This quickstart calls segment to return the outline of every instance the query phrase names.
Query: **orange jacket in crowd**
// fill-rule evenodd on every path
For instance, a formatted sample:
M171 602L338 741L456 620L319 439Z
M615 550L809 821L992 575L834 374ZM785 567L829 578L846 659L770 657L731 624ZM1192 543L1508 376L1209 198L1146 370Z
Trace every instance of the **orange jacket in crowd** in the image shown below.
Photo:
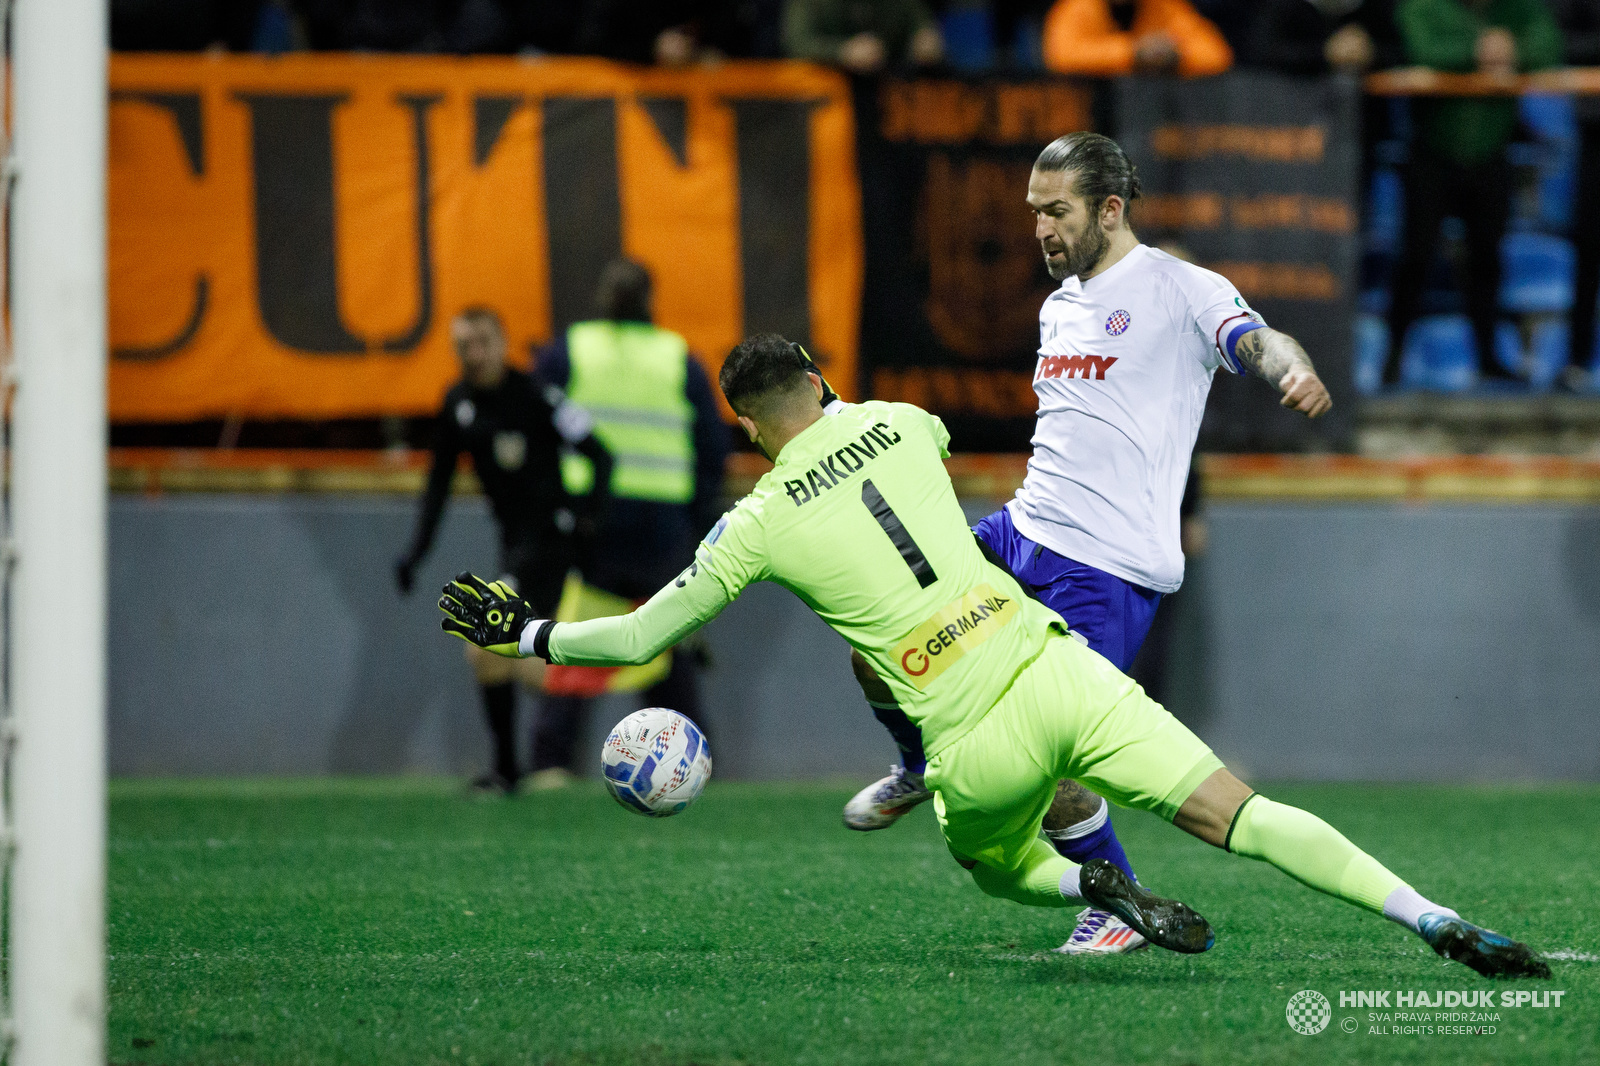
M1214 75L1227 70L1233 63L1233 53L1217 27L1184 0L1136 0L1137 9L1130 31L1124 33L1112 15L1109 0L1057 0L1047 15L1043 29L1043 48L1046 67L1055 72L1097 77L1121 76L1133 72L1136 41L1148 34L1163 30L1175 43L1179 56L1178 73L1187 77Z

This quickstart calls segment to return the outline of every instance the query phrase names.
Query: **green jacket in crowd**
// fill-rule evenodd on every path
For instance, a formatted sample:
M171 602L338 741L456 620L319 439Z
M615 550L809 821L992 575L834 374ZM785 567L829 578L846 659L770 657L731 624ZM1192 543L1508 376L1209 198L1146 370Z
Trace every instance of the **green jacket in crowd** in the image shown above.
M903 61L911 38L923 27L934 24L933 16L921 0L788 0L784 10L783 45L785 54L792 58L831 63L836 61L840 47L850 38L861 32L871 32L883 41L891 66Z
M1517 41L1518 69L1525 72L1559 65L1562 61L1562 40L1559 27L1540 0L1490 0L1486 3L1470 3L1465 0L1403 0L1395 13L1409 62L1443 71L1465 73L1476 70L1475 46L1480 32L1496 26L1510 31ZM1467 167L1487 162L1503 151L1512 134L1516 119L1516 101L1512 98L1444 98L1418 101L1417 114L1421 142L1436 155Z

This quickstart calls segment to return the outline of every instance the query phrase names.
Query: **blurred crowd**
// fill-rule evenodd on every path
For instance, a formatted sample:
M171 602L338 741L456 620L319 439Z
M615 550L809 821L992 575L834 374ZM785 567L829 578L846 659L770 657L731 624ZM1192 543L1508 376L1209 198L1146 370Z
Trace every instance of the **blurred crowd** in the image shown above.
M967 74L1051 72L1099 78L1139 73L1202 77L1241 67L1304 77L1414 67L1500 78L1550 67L1600 65L1600 0L562 0L112 0L112 45L118 50L355 51L596 56L630 62L680 67L743 58L796 58L836 65L856 75L932 70ZM1482 385L1593 392L1600 341L1596 337L1596 291L1600 286L1600 98L1490 96L1414 100L1367 98L1362 123L1364 257L1356 380L1364 392L1399 385L1450 391Z
M1593 0L612 0L112 0L112 44L117 50L164 51L223 49L232 51L359 50L403 52L589 55L633 62L679 66L731 58L797 58L837 64L858 73L941 65L969 71L1042 69L1100 77L1147 70L1210 75L1240 65L1307 74L1443 61L1448 67L1526 65L1506 31L1459 55L1419 49L1415 37L1450 39L1459 23L1526 20L1535 7L1580 35L1592 33L1598 10Z

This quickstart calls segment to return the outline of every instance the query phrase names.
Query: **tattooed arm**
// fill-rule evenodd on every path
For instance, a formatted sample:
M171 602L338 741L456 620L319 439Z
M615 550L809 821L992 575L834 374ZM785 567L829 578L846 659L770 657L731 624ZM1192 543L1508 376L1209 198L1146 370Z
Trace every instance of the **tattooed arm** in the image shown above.
M1328 391L1318 376L1309 357L1300 344L1287 334L1268 328L1253 329L1239 338L1234 353L1238 361L1284 394L1280 404L1314 418L1326 413L1333 406Z

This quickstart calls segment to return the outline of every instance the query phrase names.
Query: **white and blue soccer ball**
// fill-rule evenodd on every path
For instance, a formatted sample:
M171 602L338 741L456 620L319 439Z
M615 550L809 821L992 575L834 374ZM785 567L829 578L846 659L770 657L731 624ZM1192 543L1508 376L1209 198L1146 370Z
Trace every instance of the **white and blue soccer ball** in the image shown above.
M614 728L602 746L601 759L603 779L614 798L628 808L650 817L666 817L680 812L696 799L711 775L712 761L704 735L690 719L667 708L645 708L627 716Z

